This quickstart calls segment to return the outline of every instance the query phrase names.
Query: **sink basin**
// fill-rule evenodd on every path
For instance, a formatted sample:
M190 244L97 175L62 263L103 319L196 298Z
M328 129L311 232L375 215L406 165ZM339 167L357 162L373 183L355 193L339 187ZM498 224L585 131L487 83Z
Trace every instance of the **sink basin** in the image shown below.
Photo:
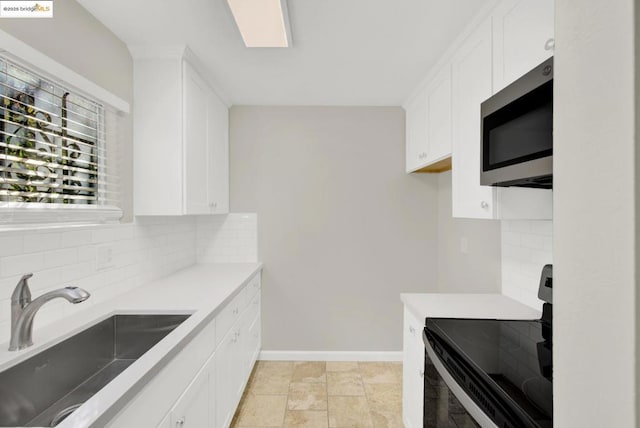
M56 425L128 367L185 320L190 315L114 315L82 331L60 343L0 373L0 427L47 427Z

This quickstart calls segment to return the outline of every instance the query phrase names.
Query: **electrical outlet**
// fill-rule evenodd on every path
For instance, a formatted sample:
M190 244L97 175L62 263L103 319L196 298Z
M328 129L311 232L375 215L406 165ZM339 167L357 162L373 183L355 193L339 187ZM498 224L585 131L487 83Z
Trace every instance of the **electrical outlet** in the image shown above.
M113 267L114 267L113 249L112 245L102 245L97 247L96 258L96 269L99 270L107 269Z

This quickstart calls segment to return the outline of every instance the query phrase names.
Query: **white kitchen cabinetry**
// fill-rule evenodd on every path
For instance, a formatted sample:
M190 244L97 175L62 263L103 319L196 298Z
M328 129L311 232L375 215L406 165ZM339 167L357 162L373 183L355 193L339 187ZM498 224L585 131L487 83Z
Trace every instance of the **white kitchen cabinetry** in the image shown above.
M217 399L215 404L216 422L216 427L225 428L229 426L248 380L249 375L256 360L258 351L260 347L260 341L251 340L252 333L251 327L260 329L260 308L259 277L255 277L242 293L233 302L243 308L232 327L228 331L217 348L215 358L215 371L216 375L215 388Z
M554 0L504 0L497 6L492 15L493 19L493 87L494 93L500 90L548 58L553 55L554 31Z
M424 380L425 348L422 337L422 333L424 326L424 320L420 321L413 316L405 306L404 314L403 355L403 420L405 428L423 428Z
M134 202L136 215L177 215L228 213L228 109L194 67L198 60L185 48L164 49L160 53L157 48L131 47L134 63Z
M166 428L225 428L229 426L256 360L260 347L260 273L256 273L249 281L189 343L145 386L118 415L108 423L107 427Z
M437 172L449 169L451 152L451 67L447 64L425 85L418 90L405 106L406 112L406 166L407 172L419 171L424 172Z
M216 376L217 382L215 386L218 398L215 408L216 416L216 427L225 427L229 426L235 409L235 403L238 392L237 388L240 384L239 371L235 369L238 365L239 348L238 339L239 332L235 329L231 329L225 337L219 346L216 353Z
M496 215L494 188L480 185L480 104L492 94L491 20L487 19L466 40L457 51L452 61L453 111L453 145L452 168L452 213L454 217L464 217L493 219Z
M487 219L552 219L552 190L519 188L515 187L503 188L480 185L480 151L481 147L480 122L480 104L492 95L492 21L490 17L479 25L457 50L452 61L453 113L452 197L452 217Z
M212 427L214 414L211 410L211 405L215 404L214 396L210 390L211 378L214 376L213 371L213 356L212 356L187 388L171 411L170 418L172 428L189 428Z

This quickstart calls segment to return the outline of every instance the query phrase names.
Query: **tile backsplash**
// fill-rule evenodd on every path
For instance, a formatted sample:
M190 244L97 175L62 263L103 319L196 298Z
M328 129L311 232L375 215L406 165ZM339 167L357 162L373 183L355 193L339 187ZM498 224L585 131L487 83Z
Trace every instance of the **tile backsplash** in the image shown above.
M0 343L8 341L10 332L10 296L21 275L28 272L35 273L28 283L34 296L68 285L74 285L84 288L91 293L91 298L79 305L73 305L59 298L46 304L39 312L35 321L35 328L42 326L113 297L152 280L169 274L196 262L196 219L186 217L139 218L135 224L49 228L37 230L9 231L0 232Z
M543 265L552 263L552 239L553 233L551 220L505 220L501 222L502 250L502 293L512 298L530 306L541 309L542 302L537 297L540 275Z
M199 263L258 262L257 239L257 213L232 213L227 215L207 216L198 217L197 224L197 259Z

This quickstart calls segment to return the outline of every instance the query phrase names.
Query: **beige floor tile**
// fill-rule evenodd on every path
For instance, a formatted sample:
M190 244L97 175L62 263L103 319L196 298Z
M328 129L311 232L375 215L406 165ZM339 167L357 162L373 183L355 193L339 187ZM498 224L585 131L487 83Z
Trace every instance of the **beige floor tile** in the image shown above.
M284 428L328 428L328 420L327 411L287 411L284 423Z
M338 361L328 361L326 364L326 368L327 372L358 372L358 363L351 361L342 362Z
M262 371L258 371L249 379L248 389L250 393L266 395L287 395L289 391L289 386L291 379L291 373L286 373Z
M237 423L237 427L280 427L283 425L287 400L287 395L259 395L249 394L246 398L240 411Z
M329 427L334 428L373 428L373 423L370 416L367 402L365 397L361 396L328 396L329 412Z
M254 372L263 372L285 374L292 374L294 365L292 361L257 361L255 367Z
M327 410L327 392L326 385L323 383L294 382L290 384L289 391L287 408L290 410Z
M376 384L370 383L365 385L365 389L368 402L370 409L375 411L395 413L402 413L402 385L395 383L382 383Z
M373 422L374 428L403 428L403 425L401 413L395 412L381 412L372 410L371 415Z
M365 395L362 381L359 373L355 372L327 372L327 389L328 395L353 396L360 396Z
M308 362L294 362L292 380L294 382L326 382L326 362Z
M402 383L402 364L395 362L359 362L359 371L362 377L363 383Z

